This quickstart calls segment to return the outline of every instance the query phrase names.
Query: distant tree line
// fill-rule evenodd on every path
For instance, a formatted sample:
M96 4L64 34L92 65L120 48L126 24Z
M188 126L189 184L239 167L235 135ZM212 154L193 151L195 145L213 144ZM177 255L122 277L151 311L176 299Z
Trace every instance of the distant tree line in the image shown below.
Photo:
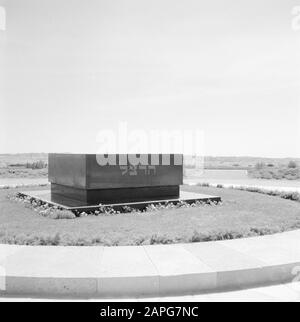
M298 163L294 161L290 161L287 165L279 165L275 166L274 164L268 163L270 164L261 163L261 162L256 164L254 168L249 170L248 172L249 176L256 178L263 179L274 179L278 180L282 179L293 180L299 180L300 178L300 167Z
M44 161L40 160L39 161L31 162L32 163L28 162L27 162L25 166L28 169L34 169L32 170L41 169L47 168L48 164Z

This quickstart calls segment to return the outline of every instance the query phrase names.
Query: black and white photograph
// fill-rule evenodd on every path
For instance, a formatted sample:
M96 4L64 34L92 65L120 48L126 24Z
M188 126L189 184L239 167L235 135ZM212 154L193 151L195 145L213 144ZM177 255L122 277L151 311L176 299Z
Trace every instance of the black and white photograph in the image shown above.
M84 302L95 306L95 314L90 320L100 319L183 318L200 319L202 302L300 302L300 0L10 0L0 0L0 302Z

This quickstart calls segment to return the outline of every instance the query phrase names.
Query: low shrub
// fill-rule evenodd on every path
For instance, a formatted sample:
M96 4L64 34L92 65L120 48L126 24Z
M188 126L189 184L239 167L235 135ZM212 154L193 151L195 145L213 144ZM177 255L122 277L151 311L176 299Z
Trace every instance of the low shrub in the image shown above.
M208 183L197 183L196 186L205 187L210 187L210 184Z
M74 213L70 211L65 210L53 209L50 215L51 220L52 219L75 219L76 217Z
M204 232L195 231L189 236L181 237L155 234L148 237L143 235L127 244L133 246L149 245L185 243L220 241L237 239L251 237L268 235L284 231L287 229L278 227L271 229L263 227L252 227L238 231L231 230L217 231L210 231ZM22 245L29 245L34 246L38 245L45 246L56 246L60 245L65 246L116 246L122 245L121 239L107 239L100 237L93 238L85 237L76 237L68 235L61 235L57 233L53 235L34 235L30 234L8 235L4 232L0 232L0 243ZM300 229L300 223L288 228L293 229Z
M280 192L280 197L284 199L286 199L300 202L300 193L296 192L282 192L281 194Z
M262 163L257 163L254 169L249 169L248 171L248 175L253 178L270 180L272 179L279 180L283 179L290 180L299 180L300 178L300 169L295 161L291 161L288 165L284 166L279 166L275 167L275 166L270 164L266 165Z
M175 242L171 239L165 236L160 236L155 234L151 236L149 244L151 245L160 244L171 244Z
M231 189L235 189L245 191L263 194L271 196L274 196L289 200L296 201L300 202L300 193L296 192L285 192L274 190L268 190L255 187L246 187L240 186L242 187L231 187Z
M294 169L298 167L297 163L294 161L290 161L288 165L288 168Z
M33 163L27 162L25 166L28 169L36 170L37 169L43 169L48 167L47 163L41 160L40 161L32 162Z
M59 234L58 233L54 235L46 235L48 236L43 235L39 236L27 234L12 235L8 235L4 234L5 235L0 236L0 241L1 243L10 244L22 245L35 246L56 246L61 245L61 238Z

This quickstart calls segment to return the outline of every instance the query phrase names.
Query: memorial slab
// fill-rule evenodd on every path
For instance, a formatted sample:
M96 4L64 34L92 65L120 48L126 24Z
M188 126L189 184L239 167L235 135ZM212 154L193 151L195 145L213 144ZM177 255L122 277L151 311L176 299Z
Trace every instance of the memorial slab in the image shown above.
M51 192L53 201L61 203L61 200L66 198L83 202L87 204L108 204L124 202L137 202L141 201L170 199L179 197L179 187L183 182L183 155L154 155L138 155L107 155L107 164L104 164L99 155L85 154L49 154L49 180L51 184Z
M220 197L180 191L180 187L183 183L183 156L178 154L132 154L124 155L68 154L49 154L49 180L51 184L51 190L20 192L21 196L29 197L44 203L75 212L91 212L97 210L101 206L109 206L121 212L128 207L141 210L145 209L149 205L186 202L190 204L199 201L207 203L212 202L221 202Z

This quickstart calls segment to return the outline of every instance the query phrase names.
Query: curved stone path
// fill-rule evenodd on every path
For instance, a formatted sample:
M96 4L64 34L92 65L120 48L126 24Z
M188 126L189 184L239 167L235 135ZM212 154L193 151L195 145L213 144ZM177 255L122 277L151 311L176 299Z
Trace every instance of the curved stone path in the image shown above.
M295 281L300 279L300 230L267 236L215 242L186 244L146 246L90 247L34 246L0 245L0 295L25 295L82 298L137 297L179 295L222 291Z

